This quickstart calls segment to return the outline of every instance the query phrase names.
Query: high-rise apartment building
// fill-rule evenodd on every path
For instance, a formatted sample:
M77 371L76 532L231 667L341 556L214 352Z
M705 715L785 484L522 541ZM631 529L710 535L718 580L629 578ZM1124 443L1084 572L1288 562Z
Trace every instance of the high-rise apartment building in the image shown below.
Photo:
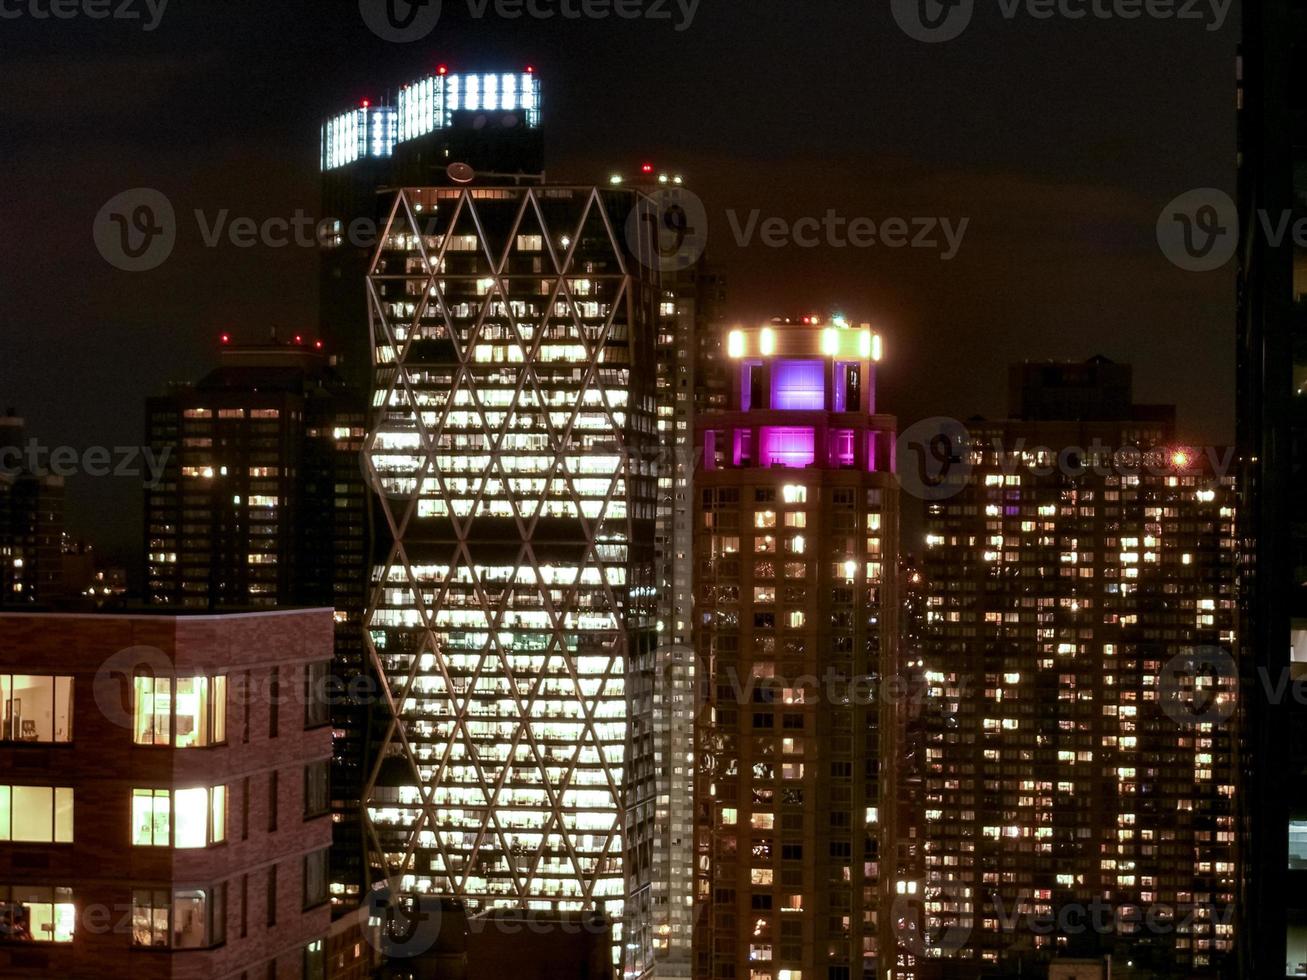
M657 603L654 554L657 499L656 340L661 296L652 239L625 231L639 193L615 187L473 185L406 189L398 193L368 280L376 372L375 417L366 452L390 545L375 561L366 639L395 704L395 719L368 789L368 824L378 846L379 874L399 877L405 890L462 898L470 909L523 907L568 912L595 909L612 916L623 972L637 977L651 967L651 859L655 777L653 714Z
M1242 539L1249 559L1241 586L1243 688L1247 707L1246 881L1240 967L1250 976L1307 976L1307 784L1307 704L1284 692L1307 673L1307 499L1303 491L1307 452L1307 254L1297 235L1272 244L1264 230L1301 215L1307 193L1303 177L1307 156L1307 121L1299 108L1307 60L1307 10L1292 0L1264 0L1243 5L1239 141L1240 277L1238 335L1238 438L1242 468Z
M328 787L331 735L330 717L313 681L331 667L333 628L330 608L228 615L0 613L0 976L54 976L79 980L108 977L325 980L329 909L327 858L332 836Z
M845 980L866 975L888 976L897 957L888 902L897 884L881 861L894 842L896 769L893 708L880 683L898 674L898 496L892 466L895 420L876 411L875 367L881 356L881 338L869 328L809 318L729 331L724 349L733 387L729 408L699 416L704 460L695 482L695 638L703 699L697 732L695 977L760 980Z
M168 394L148 400L147 443L164 464L162 479L146 489L147 600L151 605L213 611L312 605L336 610L337 652L331 687L336 738L332 785L336 841L332 871L334 897L344 906L360 900L364 848L360 814L368 729L380 692L357 681L368 676L361 627L368 577L366 488L359 459L367 420L363 397L343 381L318 343L297 337L286 343L242 344L223 336L220 366L195 384L175 386Z
M1085 363L1016 364L1011 371L1011 419L969 422L951 435L952 465L927 495L925 569L928 620L923 659L933 704L925 716L924 911L920 941L944 975L1030 972L1055 957L1113 956L1114 969L1149 975L1217 975L1232 955L1237 877L1235 628L1236 502L1232 450L1179 444L1171 407L1133 404L1130 367L1096 357Z

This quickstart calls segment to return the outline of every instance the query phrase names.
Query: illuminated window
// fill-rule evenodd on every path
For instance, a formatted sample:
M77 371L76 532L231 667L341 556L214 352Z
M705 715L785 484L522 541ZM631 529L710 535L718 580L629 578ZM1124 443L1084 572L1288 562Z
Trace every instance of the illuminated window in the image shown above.
M208 889L180 889L173 891L157 889L134 889L132 895L133 945L158 948L203 948L225 942L225 917L226 895L225 884Z
M71 888L22 885L0 885L0 940L8 942L67 943L73 942L76 916Z
M72 737L72 678L67 676L0 674L0 713L4 721L0 728L0 739L7 741L34 742L70 742Z
M179 790L133 789L133 844L137 846L170 846L174 841L177 848L201 848L226 840L226 786L216 786L211 788L201 787Z
M227 694L227 679L225 675L210 677L157 678L143 675L135 677L133 705L135 742L141 745L174 746L178 748L198 747L224 743L226 739L225 725Z
M73 843L74 790L66 787L0 785L0 841L50 843Z

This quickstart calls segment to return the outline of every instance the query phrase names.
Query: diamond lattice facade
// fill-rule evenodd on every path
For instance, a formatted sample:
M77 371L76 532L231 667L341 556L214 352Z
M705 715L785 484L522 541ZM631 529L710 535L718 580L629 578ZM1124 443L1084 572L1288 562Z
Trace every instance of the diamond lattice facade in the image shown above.
M637 193L582 186L412 188L399 192L368 279L375 366L374 424L364 453L379 505L379 537L366 635L395 717L369 782L367 826L387 875L401 875L406 890L462 897L472 908L601 909L619 921L615 935L626 975L640 975L649 965L650 846L655 784L652 716L656 633L655 540L656 483L655 350L659 289L651 243L626 233Z

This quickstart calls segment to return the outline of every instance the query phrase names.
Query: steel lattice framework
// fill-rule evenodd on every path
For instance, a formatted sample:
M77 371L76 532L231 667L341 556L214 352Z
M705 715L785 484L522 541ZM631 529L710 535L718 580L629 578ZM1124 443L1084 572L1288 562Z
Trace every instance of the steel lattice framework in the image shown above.
M459 896L474 908L601 909L616 918L625 974L640 975L649 965L650 840L654 794L652 699L655 643L654 541L656 432L653 350L658 294L654 264L628 246L624 224L638 197L629 191L539 186L411 189L399 193L368 279L376 377L375 416L364 454L390 547L376 556L366 639L393 715L366 789L368 831L381 868L414 892Z

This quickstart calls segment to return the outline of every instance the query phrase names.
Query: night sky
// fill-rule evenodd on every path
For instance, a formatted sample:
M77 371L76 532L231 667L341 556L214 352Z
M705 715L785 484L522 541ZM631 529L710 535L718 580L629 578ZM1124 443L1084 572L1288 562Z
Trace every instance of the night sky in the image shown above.
M1154 240L1158 213L1177 194L1205 186L1234 191L1237 3L1217 31L1205 2L1206 21L1004 18L996 0L979 0L969 29L950 43L922 44L899 30L886 0L704 0L687 30L673 1L670 20L508 20L472 16L467 0L446 0L439 26L417 44L391 44L370 33L354 1L171 0L153 32L141 20L33 19L24 0L3 0L0 9L25 12L0 24L0 408L15 405L44 445L139 446L146 398L172 381L195 380L213 364L221 331L248 339L312 331L317 321L317 255L311 248L205 247L193 211L257 219L318 214L318 128L323 116L398 87L444 63L457 70L537 68L543 80L550 179L595 182L647 160L685 175L709 212L709 258L729 277L729 314L740 321L837 309L876 325L887 337L879 406L906 424L929 415L1003 415L1009 361L1103 355L1135 364L1139 400L1178 403L1181 429L1195 444L1233 437L1234 269L1189 273L1168 264ZM944 217L970 220L961 248L950 262L928 249L739 246L726 212L743 225L755 208L761 217ZM155 272L128 274L105 263L92 240L92 221L108 198L133 187L156 187L173 201L180 230L173 256ZM127 560L140 549L140 481L79 476L69 483L70 528Z

